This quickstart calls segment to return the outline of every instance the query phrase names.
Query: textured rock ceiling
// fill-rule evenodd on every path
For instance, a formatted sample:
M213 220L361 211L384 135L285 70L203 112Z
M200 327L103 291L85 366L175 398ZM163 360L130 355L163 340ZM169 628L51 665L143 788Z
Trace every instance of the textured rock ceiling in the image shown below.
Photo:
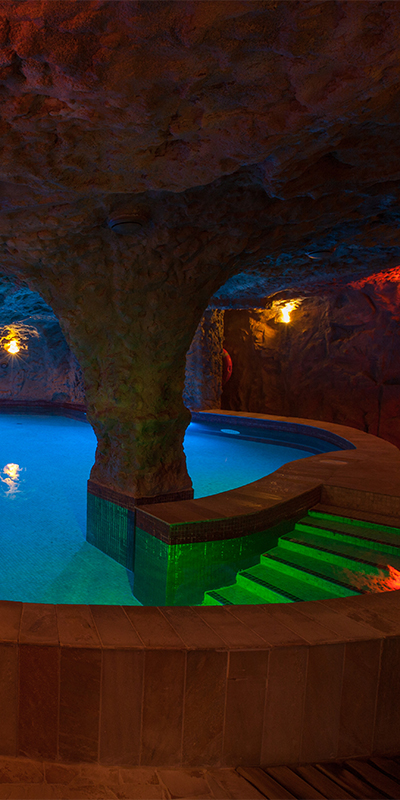
M398 199L400 174L399 100L399 51L400 5L396 2L228 2L29 2L0 2L0 66L1 142L0 227L3 271L27 276L32 286L42 289L37 279L38 265L50 280L56 254L66 249L85 256L88 271L105 247L115 259L115 236L104 225L109 212L126 212L142 205L151 218L141 237L128 237L118 248L142 260L151 252L175 251L174 262L184 271L201 269L203 260L214 263L207 289L209 296L228 278L246 268L254 271L256 287L265 280L269 290L290 284L296 277L375 271L399 262L400 256Z
M55 312L83 371L90 418L99 441L92 481L141 498L190 489L181 443L189 415L182 403L185 356L202 314L214 294L220 304L228 304L244 293L248 300L301 283L357 277L396 266L400 261L399 218L400 156L399 116L400 6L398 2L293 2L207 2L79 2L4 2L0 2L0 270L38 291ZM135 212L143 222L136 235L120 236L107 227L107 217Z

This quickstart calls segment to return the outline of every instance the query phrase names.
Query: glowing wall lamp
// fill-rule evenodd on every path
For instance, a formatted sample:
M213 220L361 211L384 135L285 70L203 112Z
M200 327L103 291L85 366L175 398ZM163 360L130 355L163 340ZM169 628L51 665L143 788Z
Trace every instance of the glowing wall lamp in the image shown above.
M295 308L295 304L292 302L288 302L290 303L285 304L281 310L281 317L280 321L284 323L289 323L290 321L290 315L294 308Z
M19 340L13 339L5 345L5 349L12 355L17 354L20 350L20 349L18 341Z
M36 328L20 323L13 323L9 325L0 326L0 347L2 348L12 356L16 356L18 353L22 356L22 353L26 354L28 350L28 340L31 338L38 338L39 334Z
M302 298L298 298L287 302L285 301L277 301L274 305L277 312L275 319L277 322L288 323L291 321L291 313L299 306L302 301Z

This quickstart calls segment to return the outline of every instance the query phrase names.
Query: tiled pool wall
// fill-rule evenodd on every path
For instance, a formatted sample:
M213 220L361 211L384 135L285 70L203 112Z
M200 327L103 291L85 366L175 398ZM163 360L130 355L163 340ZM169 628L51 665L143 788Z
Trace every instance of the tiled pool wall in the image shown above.
M254 565L258 561L260 554L277 545L278 538L290 530L295 519L302 517L309 507L319 502L321 493L319 486L288 499L275 509L253 513L253 519L243 518L213 519L184 523L170 524L145 512L146 507L126 508L87 492L87 541L117 561L135 574L134 594L143 605L193 605L203 602L204 592L234 582L238 570Z
M317 439L333 445L333 449L345 450L356 448L352 441L333 431L320 426L316 427L311 420L294 421L289 418L274 418L266 415L236 412L215 411L199 412L191 412L192 422L212 425L216 428L222 425L226 425L229 420L234 420L236 427L241 427L245 434L251 435L252 431L259 431L262 436L268 439L268 432L275 433L279 432L283 434L293 433L294 435L303 437L302 442L299 446L303 448L303 441Z
M204 598L204 592L209 588L215 588L235 582L237 571L254 565L262 552L276 545L279 537L290 530L291 522L283 522L268 530L237 537L204 541L178 542L171 545L136 526L135 533L135 595L143 605L190 605L201 604Z
M127 508L87 491L87 521L86 538L89 543L95 546L128 569L134 571L135 549L135 508Z
M56 403L49 401L27 401L21 402L0 400L0 413L5 413L10 414L14 413L18 414L22 413L49 414L60 415L73 418L82 421L87 421L86 414L86 406L82 404L72 403Z
M400 591L283 605L186 607L57 606L0 602L0 754L63 762L84 761L106 764L172 766L293 764L372 755L396 755L400 749L398 714L400 699ZM349 437L357 449L290 463L262 481L258 490L252 485L238 490L230 514L222 515L221 498L207 498L206 508L200 501L183 501L139 509L158 530L198 521L206 531L214 515L228 531L230 523L238 529L258 514L280 513L290 494L319 490L322 502L354 509L355 516L383 522L400 525L400 453L394 446L362 432L326 424L326 429ZM264 507L253 510L264 496Z

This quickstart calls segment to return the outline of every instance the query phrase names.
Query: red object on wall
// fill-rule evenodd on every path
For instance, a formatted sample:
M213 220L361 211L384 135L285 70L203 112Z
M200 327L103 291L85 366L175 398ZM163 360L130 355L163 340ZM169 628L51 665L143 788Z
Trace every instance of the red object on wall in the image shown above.
M222 355L222 386L224 386L230 378L232 374L232 360L228 352L223 348Z

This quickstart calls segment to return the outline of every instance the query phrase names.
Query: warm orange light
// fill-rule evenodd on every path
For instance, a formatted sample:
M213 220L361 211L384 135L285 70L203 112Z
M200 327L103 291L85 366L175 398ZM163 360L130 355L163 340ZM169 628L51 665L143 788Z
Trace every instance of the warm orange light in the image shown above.
M387 589L391 591L400 589L400 571L396 569L390 565L388 565L389 577L386 581L386 585Z
M371 574L361 572L356 575L347 570L342 571L350 578L352 585L365 591L373 593L378 593L382 592L400 590L400 571L388 563L383 569L379 568L376 574Z
M9 343L5 345L5 349L11 354L15 354L19 352L20 348L19 347L18 342L16 339L12 339Z
M290 303L285 304L281 310L281 317L280 321L285 323L289 323L290 321L290 315L296 306L296 304L292 302L288 302Z

